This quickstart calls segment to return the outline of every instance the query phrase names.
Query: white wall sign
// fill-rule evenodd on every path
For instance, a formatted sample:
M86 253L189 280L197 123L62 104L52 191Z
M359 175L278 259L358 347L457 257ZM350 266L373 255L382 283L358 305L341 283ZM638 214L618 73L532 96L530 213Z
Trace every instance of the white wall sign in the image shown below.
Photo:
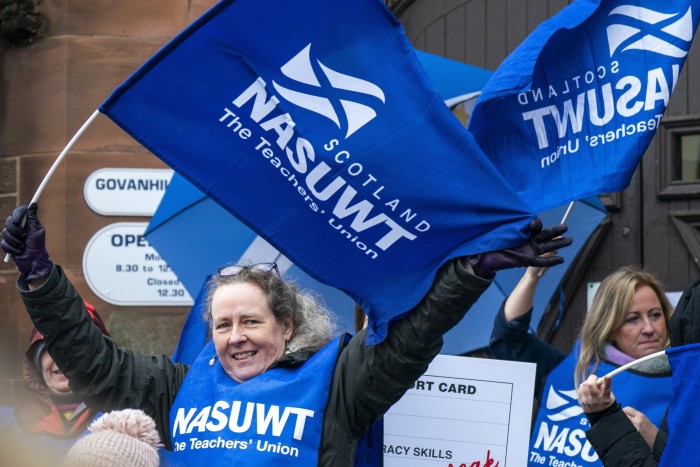
M117 305L146 306L191 306L193 301L183 285L154 248L149 245L143 234L148 223L114 223L103 228L92 237L85 250L83 258L83 269L88 286L104 301Z
M535 365L528 363L439 355L431 364L427 371L384 417L384 467L431 466L457 467L475 465L509 467L526 466L533 404Z
M103 168L92 173L87 179L84 186L84 197L89 207L99 214L117 216L122 215L145 216L152 216L157 208L173 175L172 169L122 168Z

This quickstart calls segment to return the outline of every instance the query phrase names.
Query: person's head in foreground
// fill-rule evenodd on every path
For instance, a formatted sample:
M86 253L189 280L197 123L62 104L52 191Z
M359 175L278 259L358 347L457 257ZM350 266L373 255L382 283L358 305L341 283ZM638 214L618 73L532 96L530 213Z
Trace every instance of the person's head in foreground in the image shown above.
M62 467L157 467L159 463L159 457L158 448L160 444L160 439L153 419L140 410L134 409L125 409L107 413L92 423L89 428L90 433L76 442L70 449L62 463Z

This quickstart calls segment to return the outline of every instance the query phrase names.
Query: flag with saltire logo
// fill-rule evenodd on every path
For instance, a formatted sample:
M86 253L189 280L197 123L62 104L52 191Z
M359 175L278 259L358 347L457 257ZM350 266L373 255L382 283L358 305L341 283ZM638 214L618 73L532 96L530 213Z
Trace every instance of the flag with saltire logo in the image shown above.
M400 24L379 0L332 2L324 0L242 0L220 2L165 46L115 91L99 108L140 143L239 218L314 278L347 292L371 317L369 344L383 340L390 320L414 307L429 288L438 269L450 258L524 243L533 214L486 157L469 134L433 90ZM197 261L197 250L207 248L206 244L191 245L192 261Z
M537 212L591 195L622 190L627 186L640 159L654 136L678 80L698 23L700 0L575 0L558 14L541 24L499 67L484 88L474 110L469 128L484 151L533 210Z
M700 433L700 420L697 413L700 401L700 342L672 348L666 350L673 374L673 394L669 406L667 419L668 437L659 465L663 467L673 467L685 465L700 465L700 452L697 448L698 433Z

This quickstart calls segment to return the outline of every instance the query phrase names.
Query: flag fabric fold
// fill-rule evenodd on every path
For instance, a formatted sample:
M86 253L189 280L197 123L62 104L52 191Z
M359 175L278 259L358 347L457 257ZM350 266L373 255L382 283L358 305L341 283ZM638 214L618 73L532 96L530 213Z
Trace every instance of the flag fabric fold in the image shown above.
M223 0L175 38L115 90L99 109L139 142L263 237L312 277L345 291L370 314L369 344L384 339L389 322L415 305L429 288L439 267L450 258L508 247L525 242L533 214L434 91L398 21L380 1L329 2L322 0L275 2L268 0ZM193 262L198 249L207 245L193 245Z
M700 452L697 448L697 439L700 432L700 421L697 414L697 410L700 404L700 342L672 348L666 350L673 374L673 394L669 406L667 418L668 437L666 445L659 464L662 467L674 467L684 465L700 465Z
M483 90L472 114L470 129L481 147L534 212L541 211L591 195L619 191L628 186L637 165L657 130L681 71L697 27L699 0L575 0L559 13L541 24L498 68Z

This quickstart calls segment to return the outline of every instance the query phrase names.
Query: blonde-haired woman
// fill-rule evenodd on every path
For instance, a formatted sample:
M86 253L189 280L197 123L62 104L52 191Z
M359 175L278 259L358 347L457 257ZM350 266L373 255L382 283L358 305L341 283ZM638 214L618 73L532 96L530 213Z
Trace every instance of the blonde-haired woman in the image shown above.
M529 268L497 314L491 338L491 349L495 358L536 363L536 394L541 394L540 407L533 430L529 457L531 465L537 465L540 459L555 459L562 462L574 462L578 465L601 465L597 455L586 439L585 432L590 425L576 399L576 387L592 373L604 374L635 359L654 353L666 347L669 343L667 324L673 309L663 291L663 286L652 274L630 267L623 267L605 278L599 287L576 344L568 356L529 332L534 294L542 275L539 268ZM671 396L670 370L667 361L652 360L616 378L616 394L634 408L627 411L630 418L640 431L653 432L662 420L665 408Z
M580 352L574 375L576 388L591 374L600 373L597 369L601 362L610 360L607 354L620 351L626 357L619 357L630 361L652 354L669 346L668 322L673 310L660 282L652 274L629 267L623 267L606 278L600 285L582 328L580 335Z

